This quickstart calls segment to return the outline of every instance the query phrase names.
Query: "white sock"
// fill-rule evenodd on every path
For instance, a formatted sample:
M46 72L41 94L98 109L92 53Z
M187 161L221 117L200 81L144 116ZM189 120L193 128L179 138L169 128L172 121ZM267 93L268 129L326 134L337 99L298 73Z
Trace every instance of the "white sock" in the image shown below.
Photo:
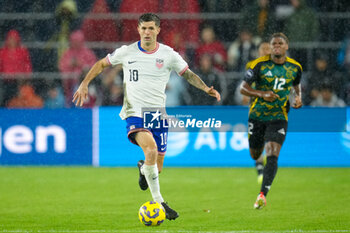
M143 165L143 169L142 169L149 187L152 195L153 200L160 203L164 202L164 200L161 195L160 190L158 174L158 170L157 165Z

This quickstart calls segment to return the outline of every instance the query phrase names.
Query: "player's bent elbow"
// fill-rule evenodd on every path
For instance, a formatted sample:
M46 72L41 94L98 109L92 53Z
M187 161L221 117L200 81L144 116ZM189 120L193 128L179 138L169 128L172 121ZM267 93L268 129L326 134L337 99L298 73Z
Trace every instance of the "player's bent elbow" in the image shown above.
M96 64L99 68L103 69L109 66L110 66L110 64L107 60L107 58L104 58L100 59L100 60L96 62Z
M247 87L246 86L248 85L244 80L240 85L239 89L241 94L245 95L249 94L247 92Z
M240 92L242 95L249 96L249 92L245 89L247 88L244 88L242 85L240 88Z
M245 92L241 86L240 89L239 89L241 94L244 95L245 95Z

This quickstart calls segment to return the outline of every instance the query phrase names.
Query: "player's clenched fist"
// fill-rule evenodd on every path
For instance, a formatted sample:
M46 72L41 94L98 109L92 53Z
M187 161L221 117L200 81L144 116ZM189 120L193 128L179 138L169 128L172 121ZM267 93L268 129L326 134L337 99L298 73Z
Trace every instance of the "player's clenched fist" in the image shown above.
M300 96L295 96L294 99L292 106L292 107L297 109L298 108L302 107L302 101Z
M262 98L266 101L271 102L275 101L278 97L279 99L279 95L276 94L272 91L266 91L266 92L262 94Z

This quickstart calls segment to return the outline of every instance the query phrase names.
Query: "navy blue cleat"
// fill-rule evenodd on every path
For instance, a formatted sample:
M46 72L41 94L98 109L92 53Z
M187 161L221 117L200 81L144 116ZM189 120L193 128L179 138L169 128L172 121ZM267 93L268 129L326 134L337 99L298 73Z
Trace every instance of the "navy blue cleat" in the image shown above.
M147 190L148 186L145 176L141 173L141 167L143 166L144 162L143 160L139 160L137 165L139 170L139 185L142 191L143 190Z
M176 211L169 207L167 203L163 202L161 203L165 210L166 218L169 220L174 220L179 217L179 215Z

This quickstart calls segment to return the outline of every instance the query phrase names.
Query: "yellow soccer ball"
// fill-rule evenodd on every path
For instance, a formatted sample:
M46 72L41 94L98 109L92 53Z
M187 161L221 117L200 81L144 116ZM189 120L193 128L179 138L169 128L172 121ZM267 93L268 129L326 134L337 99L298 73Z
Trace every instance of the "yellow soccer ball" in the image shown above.
M165 219L166 218L165 213L165 211L163 207L160 203L154 201L150 201L145 203L140 207L138 215L141 223L147 226L157 226L161 224Z

